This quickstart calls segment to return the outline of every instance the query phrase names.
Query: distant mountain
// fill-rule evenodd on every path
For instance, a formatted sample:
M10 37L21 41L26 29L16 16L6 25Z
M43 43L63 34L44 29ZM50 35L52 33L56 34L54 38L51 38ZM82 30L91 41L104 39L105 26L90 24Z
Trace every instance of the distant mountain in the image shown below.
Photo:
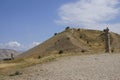
M12 55L16 56L20 53L16 51L11 49L0 49L0 60L6 59L7 58L11 58L11 54L14 54Z
M83 29L70 29L70 28L60 33L55 33L54 36L49 39L41 44L25 52L18 57L26 57L24 58L31 57L35 57L35 58L39 56L43 56L51 54L58 54L60 51L66 53L75 53L77 52L82 53L86 52L95 53L105 52L105 40L104 31L95 30ZM120 52L120 35L112 32L110 32L110 38L111 50L116 53L119 52Z

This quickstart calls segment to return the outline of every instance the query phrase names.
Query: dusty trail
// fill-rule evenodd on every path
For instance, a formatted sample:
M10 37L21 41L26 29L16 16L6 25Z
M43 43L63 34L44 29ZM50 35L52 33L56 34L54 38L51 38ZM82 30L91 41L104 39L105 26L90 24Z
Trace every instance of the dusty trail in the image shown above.
M120 80L120 54L97 54L95 55L88 55L76 56L72 56L60 58L55 61L47 63L48 64L41 64L27 68L23 70L23 75L16 76L10 77L8 76L4 79L7 80Z

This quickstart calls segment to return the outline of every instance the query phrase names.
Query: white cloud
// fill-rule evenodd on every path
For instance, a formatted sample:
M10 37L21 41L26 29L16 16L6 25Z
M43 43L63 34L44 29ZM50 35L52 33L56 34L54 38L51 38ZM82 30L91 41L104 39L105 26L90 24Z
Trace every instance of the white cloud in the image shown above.
M6 43L6 46L11 47L17 47L17 48L21 46L21 44L20 43L16 41L14 41Z
M22 44L16 41L9 41L11 42L4 43L0 43L0 48L4 48L17 50L21 50Z
M55 21L59 24L72 25L77 25L82 26L86 28L89 28L96 29L98 26L100 29L105 28L101 26L106 26L107 24L106 25L105 21L109 21L117 18L117 16L120 16L119 14L120 12L120 6L117 5L120 3L119 0L78 0L78 1L73 3L69 3L62 5L59 9L58 16L59 14L60 19ZM114 28L114 31L120 33L120 31L118 31L118 27L120 30L119 26L120 28L120 24L116 23L117 24L113 24L109 23L111 29L112 28L113 30L113 26L117 28Z
M92 29L102 30L105 29L107 27L109 27L110 31L117 33L119 33L120 35L120 23L115 23L117 24L108 24L110 25L106 24L87 24L86 27L83 28L89 29L87 28Z
M23 51L28 50L40 44L40 42L32 42L32 43L25 45L22 46L22 50L25 50Z
M30 44L29 48L32 48L40 44L40 42L32 42L34 43Z

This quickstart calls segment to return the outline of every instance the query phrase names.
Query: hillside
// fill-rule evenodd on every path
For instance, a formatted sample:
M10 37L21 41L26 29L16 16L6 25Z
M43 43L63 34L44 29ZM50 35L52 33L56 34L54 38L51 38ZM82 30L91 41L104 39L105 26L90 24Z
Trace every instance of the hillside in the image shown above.
M120 54L95 54L93 55L78 55L70 56L59 58L56 60L52 62L44 64L39 64L32 66L21 69L20 72L24 73L22 75L8 76L1 77L4 78L0 80L120 80ZM13 74L13 72L9 73L12 74Z
M18 52L14 50L8 49L0 49L0 60L6 59L7 58L11 58L11 53L15 56L19 55L18 54Z
M102 31L96 30L80 29L66 29L66 30L60 33L55 34L55 35L46 41L39 45L25 52L18 57L34 57L43 56L51 54L56 54L56 53L58 54L61 50L64 53L68 53L72 52L75 53L80 52L82 53L89 52L91 53L98 52L96 53L105 52L105 47L104 32ZM110 32L111 50L114 52L120 52L120 35L116 34L117 33Z

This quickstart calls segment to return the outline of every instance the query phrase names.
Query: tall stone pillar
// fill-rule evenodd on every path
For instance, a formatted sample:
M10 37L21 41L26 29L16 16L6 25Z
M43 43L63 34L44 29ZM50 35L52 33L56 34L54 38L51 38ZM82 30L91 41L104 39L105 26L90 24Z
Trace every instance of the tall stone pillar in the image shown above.
M14 60L14 56L12 52L11 55L11 60Z
M105 34L105 52L107 53L111 53L110 46L110 36L108 27L104 30Z

